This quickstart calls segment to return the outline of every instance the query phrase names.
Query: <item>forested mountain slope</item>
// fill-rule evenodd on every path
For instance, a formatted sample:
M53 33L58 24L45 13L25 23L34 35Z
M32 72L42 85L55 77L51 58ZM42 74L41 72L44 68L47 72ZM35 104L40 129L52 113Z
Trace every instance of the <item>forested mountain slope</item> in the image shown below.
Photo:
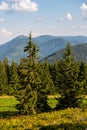
M56 52L59 53L61 52L58 50L65 48L67 43L69 42L73 45L78 45L78 44L87 43L87 37L83 36L53 36L47 35L43 35L35 38L33 38L33 40L37 45L38 46L40 51L39 52L39 60L43 59L53 54L53 56ZM2 45L0 45L0 60L3 60L6 56L9 60L9 62L12 62L13 60L17 62L19 62L21 58L26 57L27 55L27 53L24 53L24 48L26 45L28 41L28 37L23 35L21 35ZM75 51L75 54L78 55L80 53L83 53L81 50L79 53L78 53L78 51ZM76 49L78 49L77 46L76 47ZM80 57L82 56L78 56L76 57ZM80 54L81 55L82 55L84 54ZM60 52L57 52L58 51ZM87 52L84 52L85 53Z
M73 57L75 61L82 61L87 63L87 43L83 44L81 44L72 46ZM54 53L50 55L41 61L45 61L43 60L48 59L49 62L52 63L56 61L61 59L62 58L64 53L64 49L60 49L62 50L57 51Z

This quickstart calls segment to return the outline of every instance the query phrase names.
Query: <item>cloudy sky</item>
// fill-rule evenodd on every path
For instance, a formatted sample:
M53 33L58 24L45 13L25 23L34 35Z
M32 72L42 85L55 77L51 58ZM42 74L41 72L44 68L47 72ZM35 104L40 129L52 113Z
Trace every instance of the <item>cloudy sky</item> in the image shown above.
M83 35L87 36L87 0L0 0L0 44L1 44L9 40L10 40L19 35L28 35L30 31L32 31L33 37L40 35L46 34L49 35L56 35L60 36L67 35Z

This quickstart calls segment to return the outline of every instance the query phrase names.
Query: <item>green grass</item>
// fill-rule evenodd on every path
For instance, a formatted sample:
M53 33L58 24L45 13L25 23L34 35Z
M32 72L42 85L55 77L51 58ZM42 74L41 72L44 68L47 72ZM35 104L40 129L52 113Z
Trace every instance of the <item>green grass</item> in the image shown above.
M0 112L11 111L16 111L15 106L17 103L17 101L15 97L11 96L0 96Z
M49 97L48 99L48 103L51 108L55 108L57 103L57 100L54 98Z
M1 119L0 120L0 130L65 130L66 127L66 130L86 130L87 126L87 108L84 112L80 109L69 109L69 108L65 110L61 110L52 112L44 113L28 116L22 116L24 115L9 117L11 118Z
M15 97L11 96L4 96L0 97L0 129L1 130L66 130L86 130L87 126L87 108L83 109L79 108L72 109L74 108L69 108L65 110L62 110L50 112L38 114L28 116L20 115L16 115L17 110L15 108L16 103L17 105L17 101ZM48 102L52 109L53 108L54 108L57 102L54 96L48 96ZM84 102L85 104L87 100L85 98Z
M57 100L60 96L61 95L58 94L54 95L49 95L48 98L48 103L51 108L55 108L57 103L58 103L58 100ZM57 98L57 99L56 99L56 98Z

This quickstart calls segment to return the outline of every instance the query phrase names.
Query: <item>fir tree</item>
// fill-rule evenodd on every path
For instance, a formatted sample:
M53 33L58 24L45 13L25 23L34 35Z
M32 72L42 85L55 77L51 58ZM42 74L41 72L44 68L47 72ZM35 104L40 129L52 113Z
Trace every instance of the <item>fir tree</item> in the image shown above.
M71 47L70 44L68 44L65 50L65 51L64 55L63 60L60 61L59 65L58 74L59 72L58 85L59 90L58 90L61 95L61 98L59 100L59 105L58 103L57 108L64 108L62 109L69 107L75 107L80 105L79 102L80 93L81 89L78 83L78 76L79 68L77 64L73 62L72 53Z
M18 73L17 64L13 61L9 68L9 94L16 95L17 94L17 90L19 86L19 78Z
M83 88L82 89L84 92L84 94L87 94L87 90L86 92L87 86L87 67L85 63L83 62L81 62L79 66L79 71L78 78L78 82L81 87L79 88Z
M8 83L6 84L9 84L9 65L8 58L4 58L3 62L6 70L7 77L7 81Z
M10 92L9 84L10 80L10 75L9 70L10 66L7 58L4 58L3 62L5 67L6 73L7 77L6 75L7 79L6 91L6 95L7 93L9 96Z
M58 66L59 62L57 60L54 64L50 65L50 71L53 82L56 89L58 89ZM55 88L54 91L56 92Z
M6 68L4 62L2 62L4 61L0 62L0 94L7 94L7 85L8 81L7 83L7 77Z
M50 108L48 104L48 96L53 88L54 86L51 76L49 69L49 65L47 61L43 64L39 64L39 73L41 81L41 83L39 87L37 92L38 94L37 109L38 112L45 112L50 110Z
M24 48L24 51L28 53L28 57L23 61L22 62L20 66L21 67L20 72L20 79L23 79L19 81L21 81L21 87L19 91L19 94L18 99L20 102L17 106L17 107L20 111L21 113L26 114L34 114L36 112L35 107L36 109L37 95L37 88L38 88L40 83L37 71L37 55L38 49L34 43L33 43L31 34L30 32L29 39L28 45Z

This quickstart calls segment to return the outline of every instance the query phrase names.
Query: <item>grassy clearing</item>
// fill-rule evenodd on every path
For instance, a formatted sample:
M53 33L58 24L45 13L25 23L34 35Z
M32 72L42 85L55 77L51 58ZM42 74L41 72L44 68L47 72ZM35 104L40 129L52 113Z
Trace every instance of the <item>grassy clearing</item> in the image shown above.
M0 112L1 112L5 111L3 112L8 111L18 111L15 109L15 105L17 104L17 101L15 97L14 96L10 96L4 95L6 96L0 96ZM48 96L48 103L52 109L53 108L56 106L57 100L56 101L55 96Z
M48 98L48 103L51 108L55 108L58 101L57 100L58 97L59 99L60 95L58 94L54 95L49 95Z
M84 113L82 110L78 109L65 109L67 110L63 110L45 113L29 116L16 116L5 119L0 119L0 130L65 130L65 127L68 130L86 130L87 126L87 111L86 109Z
M55 108L57 103L57 100L56 99L52 97L48 97L48 103L51 108Z
M0 96L0 112L11 111L16 111L15 106L17 103L17 101L15 97L11 96Z
M0 98L0 119L0 130L66 130L86 130L87 126L87 108L83 109L74 108L76 109L71 108L71 109L69 108L65 110L62 110L50 112L44 113L28 116L18 115L16 116L17 109L16 111L15 106L17 103L16 98L12 96L3 96L1 97ZM53 96L49 96L48 99L49 99L48 102L51 107L54 108L57 102ZM14 117L12 113L12 111L14 113ZM85 101L87 101L86 99Z

